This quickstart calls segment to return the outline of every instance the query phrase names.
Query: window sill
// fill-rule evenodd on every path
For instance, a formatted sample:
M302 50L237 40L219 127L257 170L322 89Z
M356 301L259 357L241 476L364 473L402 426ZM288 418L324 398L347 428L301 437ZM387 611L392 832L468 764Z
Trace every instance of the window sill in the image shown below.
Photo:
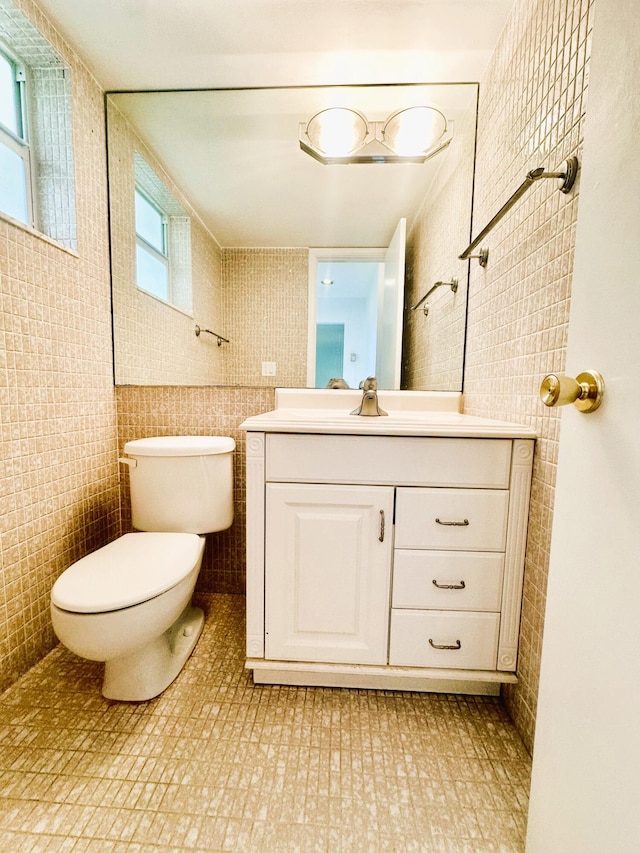
M79 253L75 250L67 247L50 237L34 228L0 211L0 220L23 231L40 240L56 248L77 259L81 259Z
M192 310L190 311L179 307L172 303L141 288L136 285L137 292L173 310L192 320L193 320L195 315Z

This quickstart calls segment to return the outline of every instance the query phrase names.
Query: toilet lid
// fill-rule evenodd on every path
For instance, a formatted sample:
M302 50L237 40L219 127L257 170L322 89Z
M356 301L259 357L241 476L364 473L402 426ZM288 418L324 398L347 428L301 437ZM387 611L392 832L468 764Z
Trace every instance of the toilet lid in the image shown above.
M73 564L56 580L52 590L52 603L63 610L80 613L94 613L118 610L149 600L176 585L187 576L198 560L205 541L195 534L179 533L136 532L124 535Z
M158 457L205 456L229 453L235 449L235 442L233 438L226 436L192 436L166 436L152 437L132 440L127 442L124 447L124 453L133 456L145 456Z

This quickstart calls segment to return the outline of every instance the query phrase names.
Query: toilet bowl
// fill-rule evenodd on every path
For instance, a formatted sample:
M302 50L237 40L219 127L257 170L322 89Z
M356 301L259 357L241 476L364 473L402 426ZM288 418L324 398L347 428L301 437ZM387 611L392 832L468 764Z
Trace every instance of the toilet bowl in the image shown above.
M198 639L204 619L203 611L189 606L201 564L205 539L194 534L146 533L126 534L75 563L60 576L52 589L51 612L54 631L64 645L79 656L87 659L106 662L103 694L106 698L136 701L152 698L161 692L175 679Z
M204 621L203 611L190 605L201 564L205 543L203 533L224 529L233 522L231 454L235 446L231 438L179 436L137 440L124 446L129 466L133 524L145 531L126 534L71 565L55 582L51 596L51 615L54 630L61 643L82 658L106 662L102 692L106 698L124 701L144 701L159 695L179 674L200 636Z

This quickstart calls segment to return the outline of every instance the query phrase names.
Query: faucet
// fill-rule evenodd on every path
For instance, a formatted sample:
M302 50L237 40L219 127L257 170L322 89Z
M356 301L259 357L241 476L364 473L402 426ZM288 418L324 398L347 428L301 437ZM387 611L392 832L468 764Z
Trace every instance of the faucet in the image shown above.
M363 391L363 396L359 407L350 412L351 415L370 416L385 416L389 414L379 407L377 393L377 380L375 376L371 376L361 382L361 387Z

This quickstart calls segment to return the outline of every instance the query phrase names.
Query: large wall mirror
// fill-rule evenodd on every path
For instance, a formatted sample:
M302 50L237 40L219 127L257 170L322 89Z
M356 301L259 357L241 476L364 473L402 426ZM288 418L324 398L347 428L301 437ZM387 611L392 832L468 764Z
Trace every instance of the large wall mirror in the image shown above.
M115 381L124 385L187 385L300 386L325 384L326 372L316 368L316 347L330 348L338 337L344 361L328 371L345 377L350 387L375 370L383 349L375 328L396 325L399 339L394 348L403 365L385 370L384 386L461 391L465 328L468 264L456 257L468 242L471 220L477 84L391 85L310 87L159 92L108 93L107 104ZM419 163L378 162L326 165L302 149L298 136L312 117L334 106L356 111L376 128L397 112L418 106L434 106L446 119L446 129L433 155ZM404 273L395 271L395 302L382 292L393 290L382 259L391 252L398 261L398 239ZM426 304L412 310L436 280L457 281L457 288L439 288ZM376 261L373 275L358 265L345 285L352 259L365 255ZM341 298L350 319L340 320ZM371 318L372 339L363 330ZM334 298L329 309L327 297L332 285ZM373 299L366 288L380 289Z

